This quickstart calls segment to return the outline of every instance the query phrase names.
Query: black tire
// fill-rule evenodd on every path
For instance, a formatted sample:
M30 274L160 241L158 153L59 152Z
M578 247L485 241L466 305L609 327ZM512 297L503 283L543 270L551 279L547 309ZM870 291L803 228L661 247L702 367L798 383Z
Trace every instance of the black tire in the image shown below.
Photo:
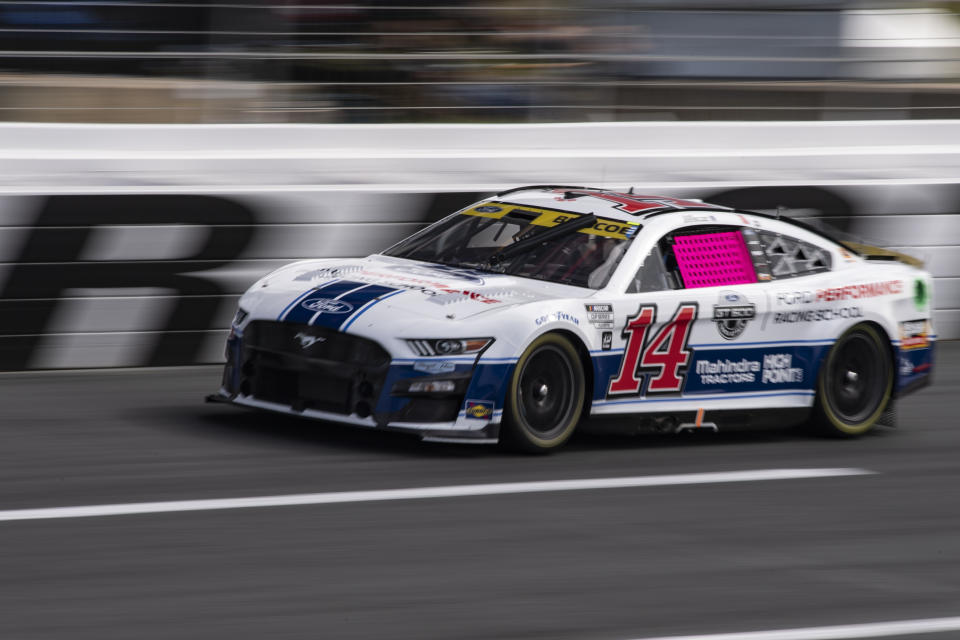
M876 327L868 324L859 324L846 331L834 344L822 366L818 382L813 424L823 434L838 437L857 437L869 431L880 417L890 401L893 384L893 364L888 342Z
M578 353L570 341L555 333L541 335L532 342L519 359L509 383L501 433L501 443L512 449L536 453L544 453L557 449L569 439L579 422L585 403L585 376Z

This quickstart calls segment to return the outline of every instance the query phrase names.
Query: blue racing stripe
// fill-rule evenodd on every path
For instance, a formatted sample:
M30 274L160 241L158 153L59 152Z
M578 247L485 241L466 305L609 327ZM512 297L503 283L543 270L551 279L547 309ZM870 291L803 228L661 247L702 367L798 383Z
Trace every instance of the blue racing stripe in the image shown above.
M378 301L383 296L397 292L397 288L371 284L361 283L359 287L347 291L340 295L331 303L322 300L316 304L310 304L311 298L306 299L300 307L314 306L314 311L309 321L311 325L337 329L348 322L350 318L365 310L364 306L371 302Z
M348 321L341 327L341 331L346 331L359 317L373 306L381 301L393 296L405 292L401 289L399 290L395 290L389 293L371 301L350 317Z
M297 296L292 302L288 304L278 316L277 320L281 321L285 320L286 315L299 303L308 296L317 291L325 288L337 282L339 280L332 280L332 281L319 285Z
M284 319L288 322L307 324L320 311L330 315L339 316L341 321L345 320L356 308L351 304L338 301L345 294L366 285L367 283L345 280L339 280L314 289L305 297L298 300L296 305L291 308Z

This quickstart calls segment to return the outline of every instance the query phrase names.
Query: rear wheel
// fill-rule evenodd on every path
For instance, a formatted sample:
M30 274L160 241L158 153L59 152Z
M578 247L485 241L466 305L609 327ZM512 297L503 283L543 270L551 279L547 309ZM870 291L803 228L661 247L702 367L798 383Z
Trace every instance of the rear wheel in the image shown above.
M558 448L570 438L578 422L585 404L585 376L576 350L570 341L557 334L546 334L536 339L520 357L510 381L506 397L502 435L502 443L512 448L530 452L544 453Z
M877 328L867 324L860 324L851 328L840 337L831 349L823 366L819 377L814 419L815 425L824 434L842 437L855 437L869 431L881 416L891 397L893 382L893 368L888 345Z

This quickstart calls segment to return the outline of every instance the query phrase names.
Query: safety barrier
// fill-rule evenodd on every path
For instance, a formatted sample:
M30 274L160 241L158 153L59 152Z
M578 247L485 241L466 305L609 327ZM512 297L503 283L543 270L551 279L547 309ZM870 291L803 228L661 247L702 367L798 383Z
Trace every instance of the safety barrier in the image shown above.
M519 184L554 183L623 187L764 210L790 206L785 215L820 217L853 234L923 256L936 279L934 323L941 338L960 338L960 180L957 171L960 124L943 121L880 123L663 123L514 126L323 126L187 127L0 125L0 370L117 366L156 366L220 361L225 334L239 294L260 275L283 263L302 258L359 256L374 252L434 220L492 191Z

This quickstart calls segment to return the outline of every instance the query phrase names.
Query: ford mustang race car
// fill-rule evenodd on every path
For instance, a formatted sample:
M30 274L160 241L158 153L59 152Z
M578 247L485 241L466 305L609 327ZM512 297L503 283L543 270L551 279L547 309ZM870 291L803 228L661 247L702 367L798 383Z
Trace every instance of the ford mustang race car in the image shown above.
M895 398L930 382L935 338L931 317L932 279L913 258L874 247L842 243L798 221L698 201L553 185L512 189L458 211L376 255L358 259L296 261L262 278L242 296L228 340L222 388L210 399L328 421L413 432L428 440L507 444L528 451L547 451L561 446L583 420L615 419L638 428L673 431L808 422L828 434L856 437L892 415Z

